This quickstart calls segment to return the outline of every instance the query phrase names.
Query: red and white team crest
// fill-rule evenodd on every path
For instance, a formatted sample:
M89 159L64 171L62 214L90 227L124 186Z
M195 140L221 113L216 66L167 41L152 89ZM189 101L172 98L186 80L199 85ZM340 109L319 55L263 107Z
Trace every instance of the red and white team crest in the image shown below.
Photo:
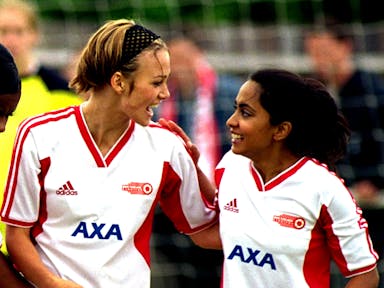
M125 191L126 191L131 194L142 195L148 195L152 193L153 192L153 188L151 184L149 183L130 182L130 183L122 185L122 190Z
M286 214L282 214L280 215L274 215L273 217L273 221L276 222L282 226L290 228L298 229L302 229L305 225L305 219L301 217Z

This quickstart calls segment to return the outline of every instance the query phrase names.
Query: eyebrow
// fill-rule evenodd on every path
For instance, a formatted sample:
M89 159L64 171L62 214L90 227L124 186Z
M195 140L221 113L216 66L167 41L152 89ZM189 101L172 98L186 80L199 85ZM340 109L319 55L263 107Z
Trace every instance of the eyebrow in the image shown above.
M235 99L234 104L240 108L248 107L252 108L249 104L245 103L238 103Z
M237 105L241 108L248 107L252 108L251 107L251 106L245 103L241 103Z
M168 77L167 75L163 74L157 74L159 75L154 75L153 78L159 78L164 79Z

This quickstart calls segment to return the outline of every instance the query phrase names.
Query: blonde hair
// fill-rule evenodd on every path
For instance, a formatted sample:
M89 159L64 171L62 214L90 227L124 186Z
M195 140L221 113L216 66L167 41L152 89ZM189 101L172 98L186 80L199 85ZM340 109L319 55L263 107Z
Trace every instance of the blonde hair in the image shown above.
M124 39L126 31L136 24L134 20L123 19L109 21L99 28L90 38L82 52L78 63L75 77L70 82L69 86L79 94L84 93L93 88L101 87L109 83L111 77L116 71L120 71L124 74L128 76L137 70L138 65L135 57L126 63L122 63ZM151 50L155 47L166 47L165 43L159 38L154 41L150 46L143 50Z
M29 0L29 2L21 0L0 0L0 10L3 9L14 9L21 12L26 16L28 24L28 28L36 32L39 30L39 23L38 10L36 6L31 2Z

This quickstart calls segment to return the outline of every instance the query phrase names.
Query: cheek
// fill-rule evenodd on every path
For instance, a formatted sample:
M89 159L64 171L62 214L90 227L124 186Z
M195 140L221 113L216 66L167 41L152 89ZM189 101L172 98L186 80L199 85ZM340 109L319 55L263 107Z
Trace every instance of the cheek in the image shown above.
M134 98L133 100L137 103L147 104L152 102L157 96L157 91L155 88L149 86L145 87L140 87L134 90Z
M258 125L255 123L254 125L250 125L247 130L247 134L250 136L251 142L252 142L256 145L263 143L268 143L271 141L272 137L272 132L270 128L270 126L262 125Z
M134 109L139 108L137 107L144 106L147 102L148 104L150 94L148 93L147 89L140 88L136 88L132 91L122 99L122 101L124 109L130 109L128 108Z
M5 129L8 118L3 116L0 116L0 133L5 131Z

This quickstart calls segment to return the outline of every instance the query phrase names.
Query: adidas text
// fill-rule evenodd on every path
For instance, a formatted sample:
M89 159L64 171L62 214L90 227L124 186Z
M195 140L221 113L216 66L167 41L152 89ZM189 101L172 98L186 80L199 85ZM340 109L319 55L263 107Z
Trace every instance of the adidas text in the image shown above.
M78 192L74 190L57 190L56 193L58 195L78 195Z
M229 206L224 206L224 208L225 210L237 213L239 212L239 209L235 207Z

